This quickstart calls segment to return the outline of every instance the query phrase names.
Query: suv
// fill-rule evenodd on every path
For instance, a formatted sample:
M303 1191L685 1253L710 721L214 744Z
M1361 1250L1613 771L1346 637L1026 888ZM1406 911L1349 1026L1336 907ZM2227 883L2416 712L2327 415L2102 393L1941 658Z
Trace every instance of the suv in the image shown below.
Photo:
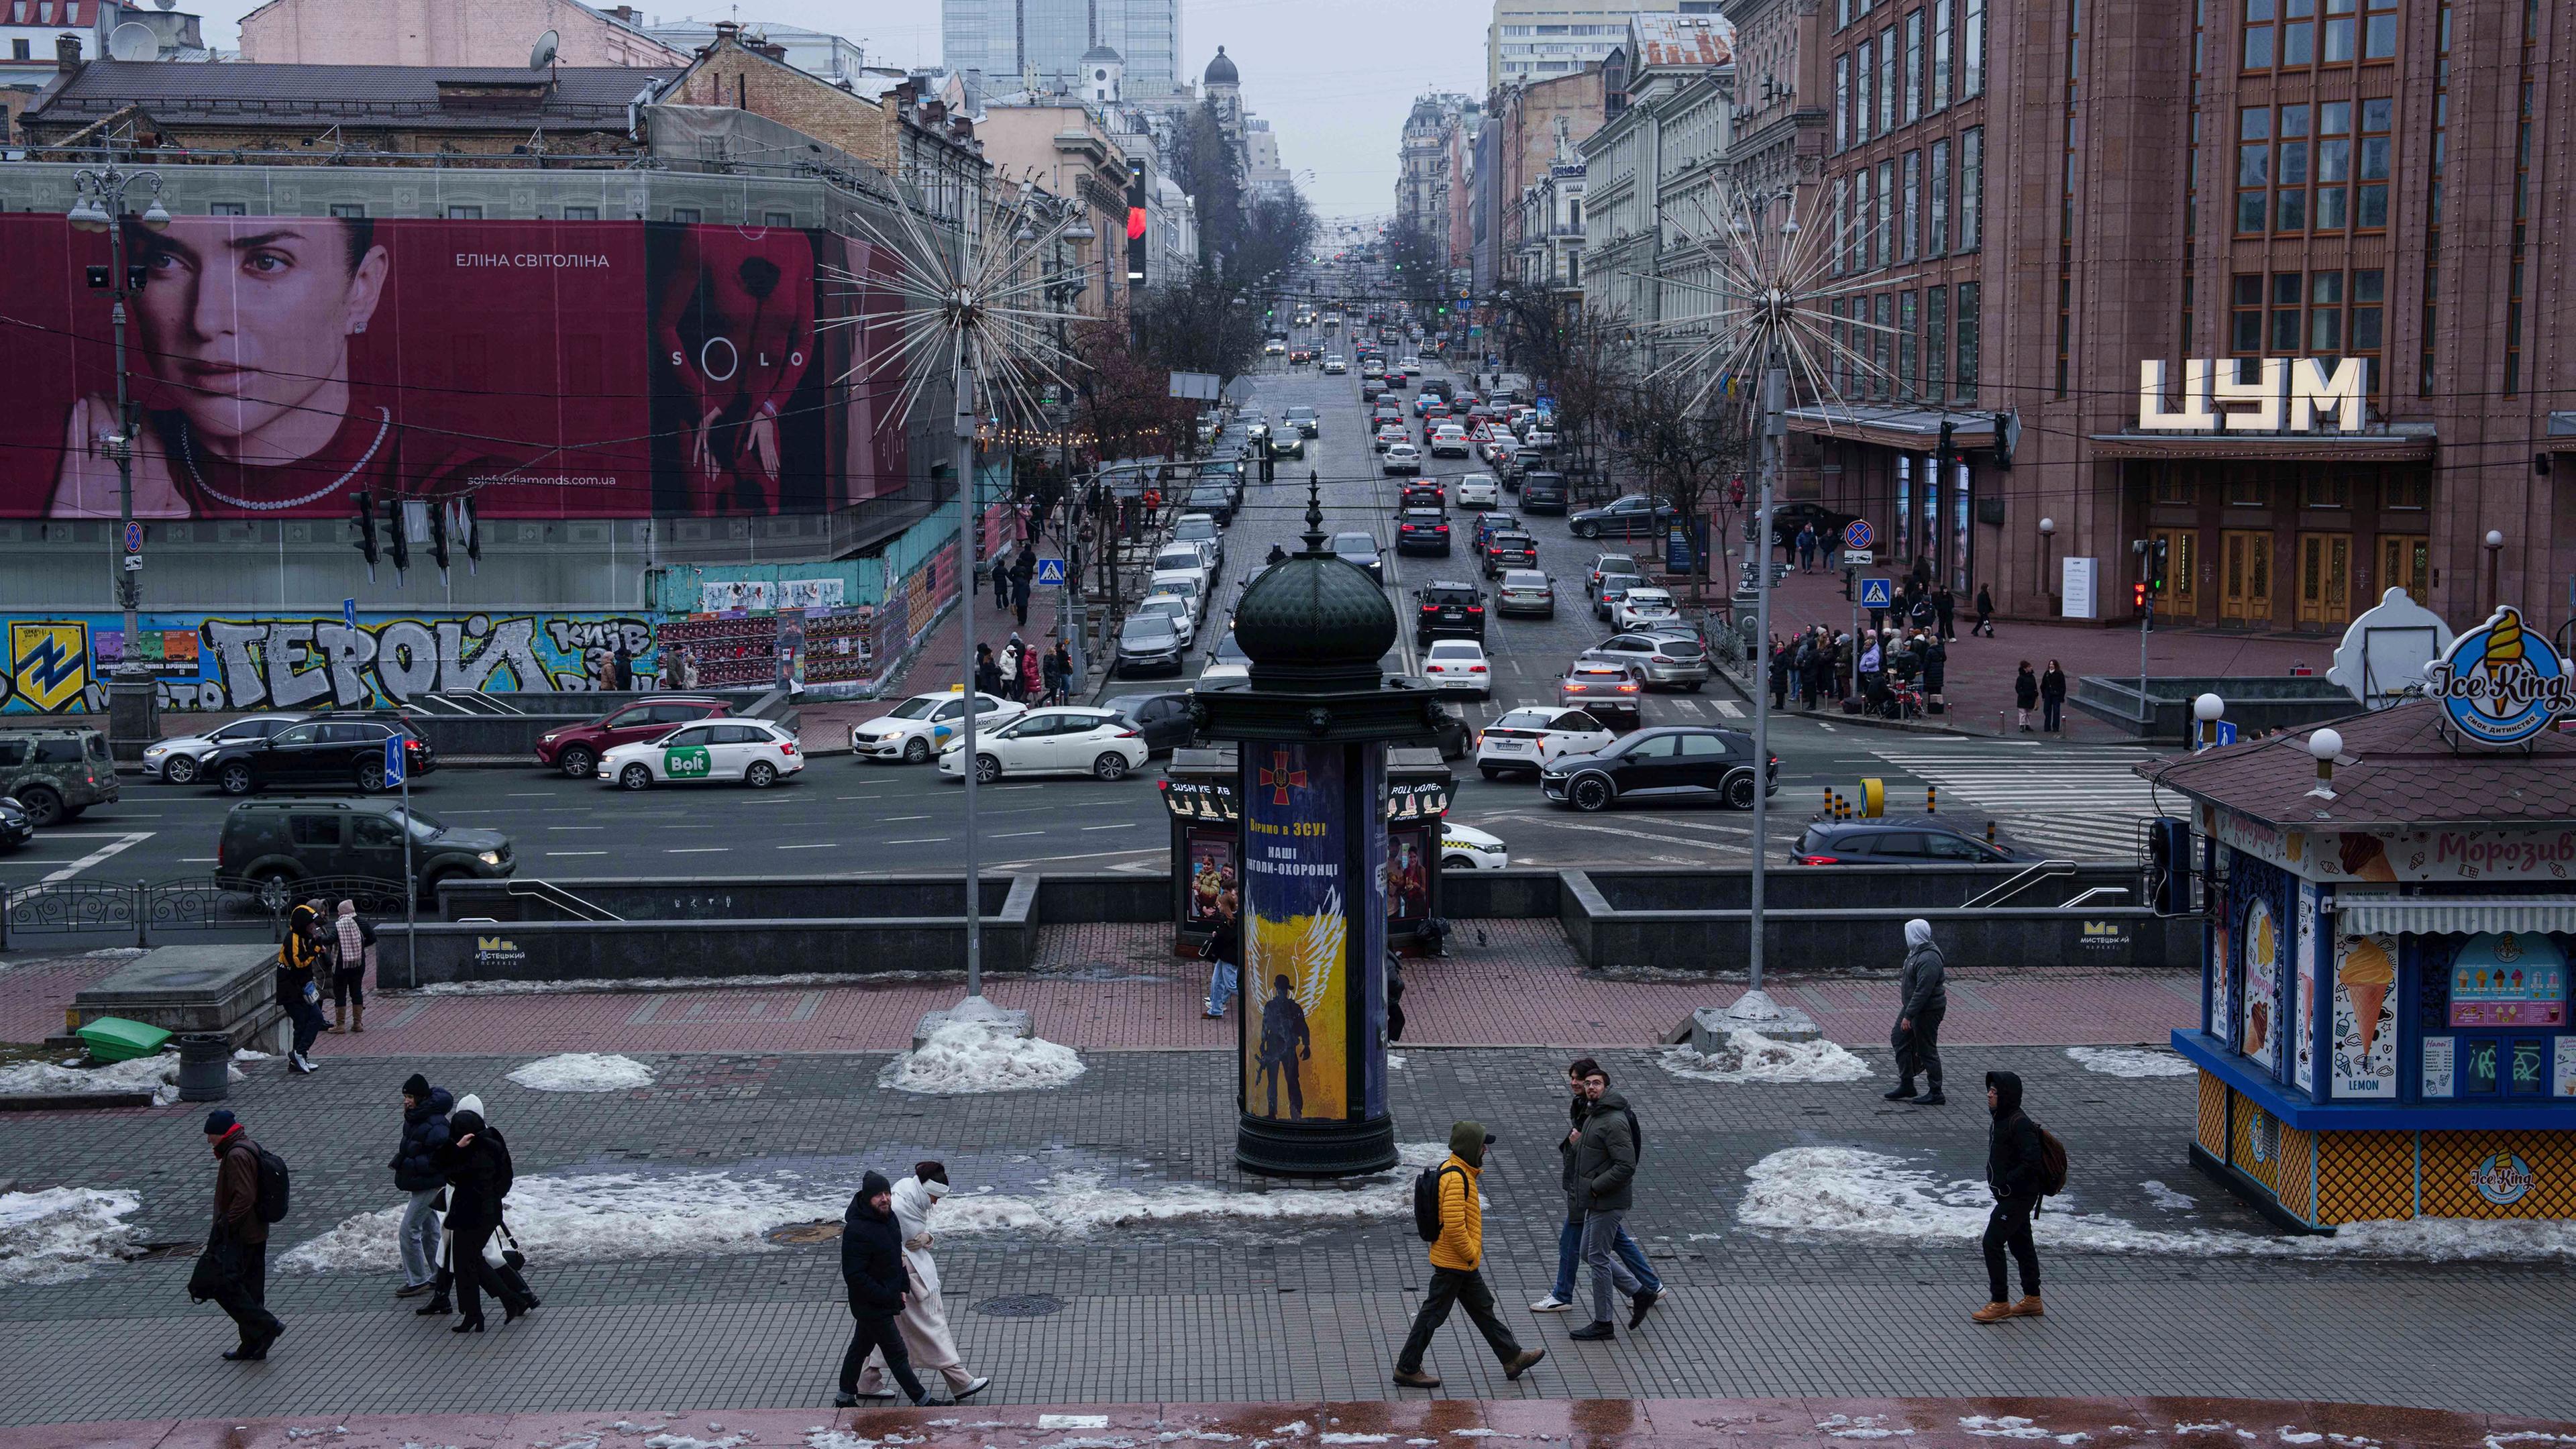
M1522 510L1532 514L1550 513L1564 516L1568 511L1568 493L1564 475L1556 472L1534 471L1523 473L1519 491Z
M730 714L730 704L722 699L672 696L642 699L589 722L552 731L539 738L535 748L539 765L561 770L568 778L587 779L593 775L599 759L611 748L654 738L684 724Z
M218 839L215 876L219 882L286 887L305 879L356 878L398 883L404 879L403 805L391 800L278 800L240 803L228 810ZM426 895L434 896L438 883L451 878L508 878L516 869L509 837L491 829L450 829L422 810L409 811L411 877Z
M95 728L75 726L38 726L0 730L0 796L15 798L23 808L31 827L41 829L72 821L92 805L117 802L120 791L105 735Z
M228 794L242 795L273 784L350 788L364 794L385 788L384 741L399 735L405 742L407 776L426 776L436 769L435 755L428 743L399 722L322 717L304 721L263 740L228 744L207 757L201 774Z
M1483 550L1483 572L1487 579L1498 578L1505 570L1537 568L1537 544L1529 535L1517 533L1501 533L1490 536Z
M1435 637L1461 637L1484 641L1486 620L1484 599L1480 589L1471 582L1434 581L1416 591L1417 609L1415 628L1417 643L1427 643Z

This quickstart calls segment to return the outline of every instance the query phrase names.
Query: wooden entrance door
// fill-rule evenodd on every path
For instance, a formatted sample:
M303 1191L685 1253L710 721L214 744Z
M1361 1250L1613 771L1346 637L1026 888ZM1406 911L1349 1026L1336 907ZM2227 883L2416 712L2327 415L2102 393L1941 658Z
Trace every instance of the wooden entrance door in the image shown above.
M2331 627L2347 623L2351 614L2352 534L2342 532L2298 534L2296 559L2297 621L2302 626Z
M2221 619L2266 627L2272 622L2271 533L2267 530L2226 530L2222 532L2219 578Z
M2391 587L2403 587L2417 604L2429 606L2429 536L2418 534L2380 534L2378 540L2378 570L2373 602L2378 594Z
M2152 538L2166 547L2166 587L2155 599L2156 612L2161 617L2187 622L2197 617L2197 575L2202 561L2198 558L2198 530L2184 528L2161 528L2152 530Z

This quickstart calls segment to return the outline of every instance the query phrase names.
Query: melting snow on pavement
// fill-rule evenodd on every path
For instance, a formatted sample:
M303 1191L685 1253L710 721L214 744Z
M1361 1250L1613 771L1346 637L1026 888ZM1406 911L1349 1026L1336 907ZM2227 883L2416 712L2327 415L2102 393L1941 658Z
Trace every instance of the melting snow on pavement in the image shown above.
M2156 1206L2175 1211L2188 1211L2196 1208L2196 1199L2172 1188L2160 1180L2148 1180L2141 1183L2141 1187Z
M1685 1045L1666 1049L1659 1061L1671 1074L1695 1080L1732 1083L1829 1083L1855 1081L1868 1077L1871 1072L1862 1059L1832 1041L1784 1042L1747 1029L1729 1032L1726 1043L1714 1055L1703 1055Z
M1797 1232L1847 1233L1894 1239L1970 1241L1981 1238L1993 1198L1983 1181L1970 1179L1943 1180L1894 1156L1847 1147L1800 1147L1774 1152L1745 1170L1750 1183L1737 1209L1739 1220L1747 1226ZM2528 1260L2576 1261L2576 1219L2479 1221L2447 1219L2347 1223L2334 1236L2270 1237L2213 1229L2174 1231L2145 1228L2116 1217L2053 1206L2033 1221L2038 1239L2047 1246L2084 1251L2149 1254L2383 1258L2415 1261Z
M653 1072L644 1064L619 1054L569 1053L536 1060L508 1074L508 1080L537 1091L591 1093L610 1092L650 1086L654 1080Z
M23 1284L59 1283L86 1276L92 1268L131 1256L140 1249L132 1227L122 1220L138 1209L139 1199L134 1194L75 1188L54 1188L37 1192L0 1192L0 1283Z
M1003 1024L973 1020L953 1020L939 1027L919 1050L898 1056L885 1070L880 1084L915 1093L946 1095L1030 1090L1061 1086L1081 1076L1087 1070L1074 1049L1037 1038L1016 1036Z
M2129 1078L2181 1077L2194 1075L2198 1069L2191 1061L2175 1052L2138 1048L2080 1046L2067 1048L2067 1056L2091 1072Z
M178 1101L177 1080L180 1060L175 1051L91 1067L43 1062L24 1062L0 1069L0 1096L48 1096L65 1094L152 1091L155 1105L168 1106ZM231 1080L242 1081L245 1075L236 1066L227 1069Z

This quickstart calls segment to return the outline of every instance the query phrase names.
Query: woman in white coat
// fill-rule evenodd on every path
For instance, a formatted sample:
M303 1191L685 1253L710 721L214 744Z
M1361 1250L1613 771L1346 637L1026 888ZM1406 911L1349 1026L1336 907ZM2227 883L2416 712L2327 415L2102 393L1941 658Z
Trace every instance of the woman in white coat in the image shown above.
M892 1187L892 1205L902 1237L910 1290L897 1324L915 1372L937 1372L947 1380L953 1400L962 1402L988 1387L991 1378L971 1374L962 1364L947 1322L927 1219L932 1208L950 1189L945 1165L935 1161L917 1163L913 1175L899 1181ZM858 1391L861 1398L893 1398L895 1392L883 1382L884 1358L872 1353L861 1373Z

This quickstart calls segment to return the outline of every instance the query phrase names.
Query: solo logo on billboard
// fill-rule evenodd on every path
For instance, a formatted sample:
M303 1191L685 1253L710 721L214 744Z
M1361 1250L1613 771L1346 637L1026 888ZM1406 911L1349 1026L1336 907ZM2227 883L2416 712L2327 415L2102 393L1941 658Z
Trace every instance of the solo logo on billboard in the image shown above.
M2496 1206L2511 1206L2526 1196L2534 1184L2534 1176L2527 1162L2511 1152L2497 1152L2483 1159L2473 1171L2471 1178L2472 1185L2484 1200Z
M2474 743L2499 747L2519 744L2545 730L2558 715L2576 709L2576 697L2565 662L2545 638L2528 633L2517 608L2502 605L2483 626L2459 635L2444 656L2426 667L2424 693L2440 702L2454 728Z
M703 746L680 746L665 750L664 773L668 779L704 779L712 774L711 750Z

